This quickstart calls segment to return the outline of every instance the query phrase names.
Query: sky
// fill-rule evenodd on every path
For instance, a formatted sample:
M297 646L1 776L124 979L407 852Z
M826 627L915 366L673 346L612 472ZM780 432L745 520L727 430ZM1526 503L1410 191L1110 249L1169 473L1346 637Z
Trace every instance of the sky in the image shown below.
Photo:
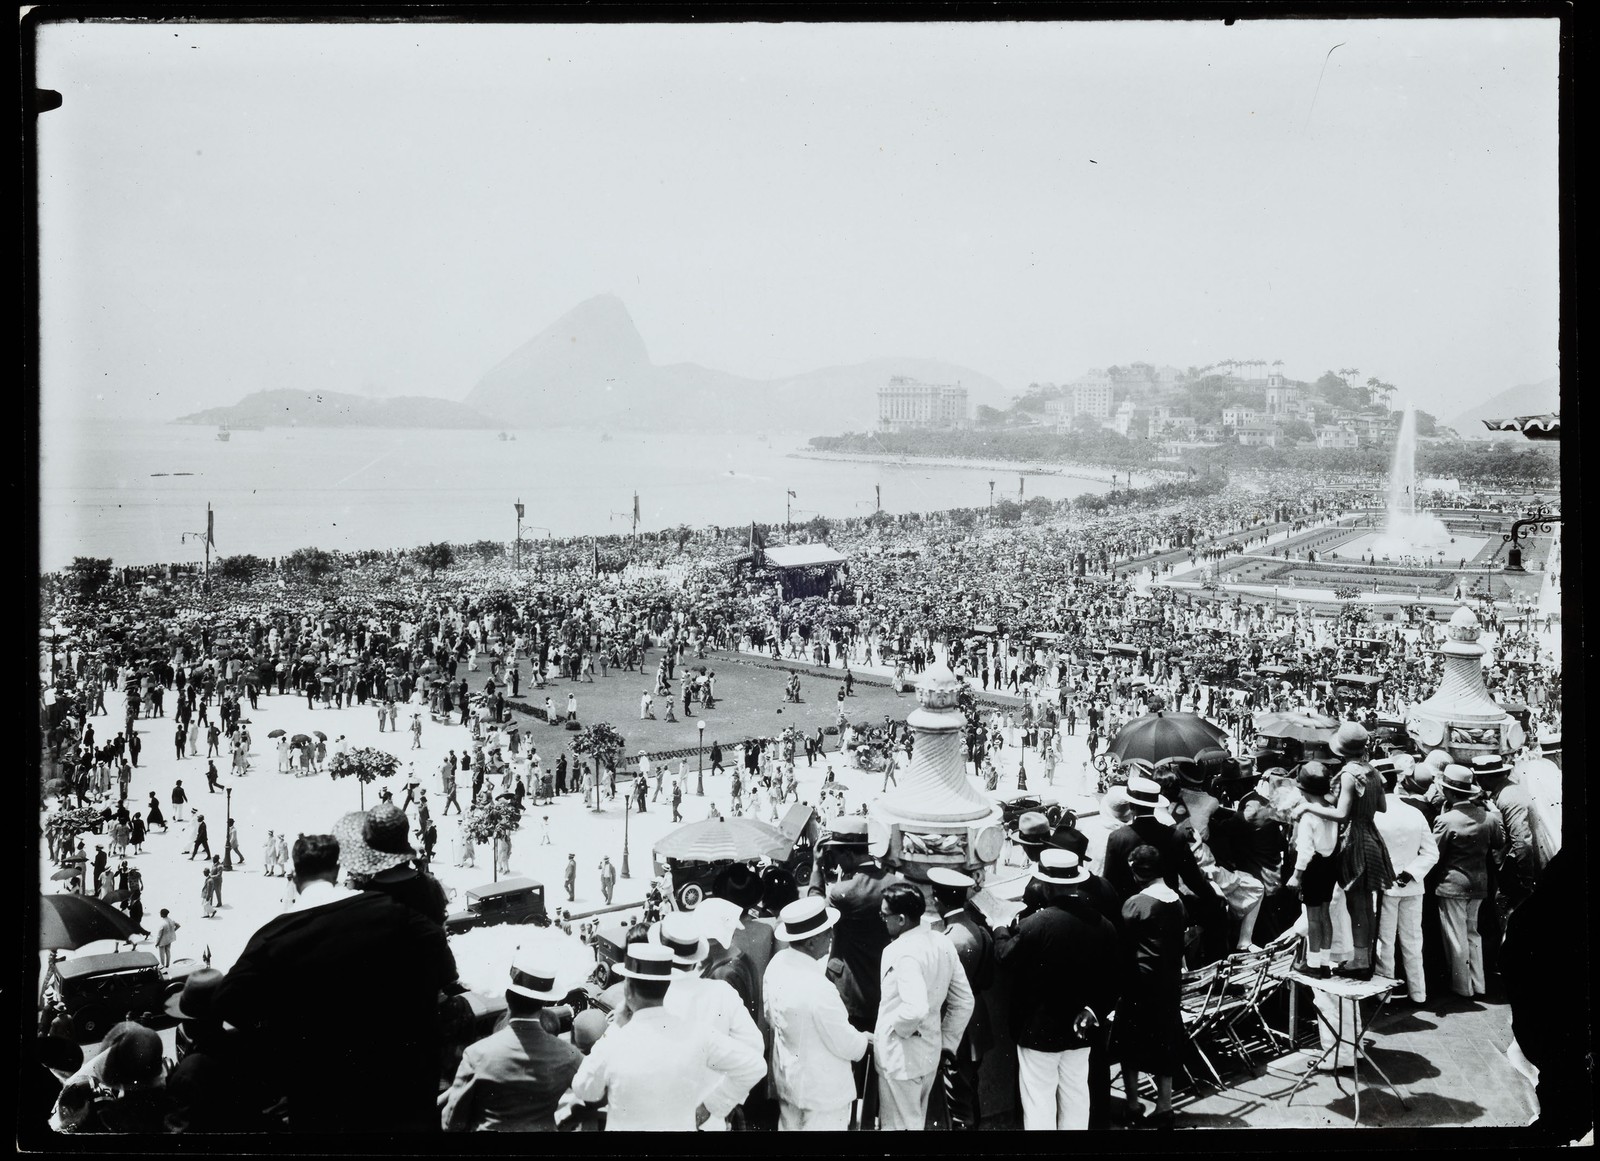
M885 356L936 357L975 368L1014 390L1116 363L1203 365L1227 358L1279 360L1295 379L1349 366L1397 385L1397 398L1447 417L1498 391L1558 374L1558 24L1545 19L1448 20L688 26L65 24L40 27L36 82L64 99L39 120L41 383L45 414L167 418L271 388L462 398L487 370L583 299L610 291L625 302L655 363L690 361L760 379Z

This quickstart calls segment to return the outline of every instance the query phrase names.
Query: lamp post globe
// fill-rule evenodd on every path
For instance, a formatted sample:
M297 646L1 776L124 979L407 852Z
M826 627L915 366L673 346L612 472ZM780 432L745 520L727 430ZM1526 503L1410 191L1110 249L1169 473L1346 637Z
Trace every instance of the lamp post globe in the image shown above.
M706 726L704 720L698 720L697 725L699 740L699 748L697 752L697 796L704 797L703 778L704 752L703 738Z

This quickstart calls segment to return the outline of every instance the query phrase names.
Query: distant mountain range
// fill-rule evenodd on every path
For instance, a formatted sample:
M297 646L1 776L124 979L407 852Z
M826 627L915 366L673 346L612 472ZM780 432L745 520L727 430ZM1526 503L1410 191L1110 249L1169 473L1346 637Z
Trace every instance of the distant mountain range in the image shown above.
M460 403L421 397L386 399L337 394L278 391L254 393L232 407L214 408L183 417L177 422L285 426L577 428L653 431L871 430L877 422L877 390L896 374L932 383L963 383L972 405L1000 402L1007 394L1003 385L972 369L928 358L882 358L770 380L751 379L691 363L655 365L623 302L608 293L583 302L490 369Z
M1444 422L1465 439L1488 439L1492 438L1523 439L1514 433L1494 433L1485 428L1482 421L1486 419L1501 419L1560 410L1560 389L1558 376L1536 383L1509 388Z
M376 398L330 392L309 392L281 389L253 393L234 405L208 409L178 418L178 423L276 427L302 426L311 427L415 428L420 427L459 429L500 427L496 421L461 403L429 397Z

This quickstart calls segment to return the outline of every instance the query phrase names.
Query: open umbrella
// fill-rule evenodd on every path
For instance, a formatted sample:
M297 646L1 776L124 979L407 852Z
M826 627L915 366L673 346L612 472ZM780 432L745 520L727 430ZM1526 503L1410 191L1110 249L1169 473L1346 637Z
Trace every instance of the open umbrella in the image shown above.
M40 939L39 948L50 950L73 950L100 940L124 940L136 934L150 934L126 915L100 900L79 895L56 894L41 896Z
M327 735L323 732L319 730L312 731L313 736L320 740L325 741L327 740Z
M725 819L710 819L680 826L657 842L653 850L661 857L693 862L740 861L762 858L784 859L793 851L793 843L777 828L757 819L736 817Z
M291 745L310 745L312 740L307 734L295 734L291 739Z
M77 877L81 872L74 866L69 866L55 872L49 877L53 880L60 881L65 881Z
M273 738L277 738L285 735L286 731L280 727L268 732L268 737Z
M1253 723L1255 733L1272 738L1285 738L1303 742L1314 742L1325 741L1332 737L1340 724L1334 719L1315 713L1296 712L1292 713L1266 713L1255 716Z
M1191 757L1200 750L1229 744L1228 734L1221 728L1194 714L1158 711L1135 718L1122 727L1108 748L1108 752L1122 759L1141 758L1154 763L1168 757Z

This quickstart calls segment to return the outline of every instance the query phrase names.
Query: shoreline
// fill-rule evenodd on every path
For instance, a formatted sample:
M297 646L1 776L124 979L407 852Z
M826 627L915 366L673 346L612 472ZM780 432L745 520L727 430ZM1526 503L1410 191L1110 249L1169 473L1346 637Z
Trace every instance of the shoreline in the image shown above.
M1129 479L1131 487L1147 487L1158 481L1156 476L1147 471L1101 468L1077 464L1040 461L1018 461L939 456L903 455L880 453L823 451L810 449L801 449L787 453L787 458L955 469L977 469L1024 474L1044 474L1111 484L1112 475Z

